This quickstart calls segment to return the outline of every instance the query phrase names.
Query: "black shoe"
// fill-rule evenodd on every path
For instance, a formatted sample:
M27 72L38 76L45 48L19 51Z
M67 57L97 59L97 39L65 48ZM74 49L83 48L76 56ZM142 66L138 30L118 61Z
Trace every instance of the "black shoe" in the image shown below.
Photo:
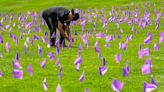
M51 45L51 47L55 47L56 49L56 45Z

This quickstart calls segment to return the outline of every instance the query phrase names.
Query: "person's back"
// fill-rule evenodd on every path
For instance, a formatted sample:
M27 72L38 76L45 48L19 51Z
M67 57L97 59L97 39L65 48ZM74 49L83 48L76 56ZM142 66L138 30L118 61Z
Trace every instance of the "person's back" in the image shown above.
M54 7L56 8L51 8L47 9L44 11L42 12L45 13L50 17L56 17L54 16L61 18L59 19L64 19L62 18L66 19L63 17L68 16L69 12L69 10L64 8L65 7Z

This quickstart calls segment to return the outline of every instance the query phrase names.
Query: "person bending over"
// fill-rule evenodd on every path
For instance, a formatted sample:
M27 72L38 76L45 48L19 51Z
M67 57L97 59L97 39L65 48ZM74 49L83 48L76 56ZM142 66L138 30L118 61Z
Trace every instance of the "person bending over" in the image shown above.
M77 21L79 18L79 14L74 12L74 10L72 9L70 10L63 7L53 7L55 8L50 8L45 10L42 12L42 16L46 23L50 31L50 36L51 46L55 46L56 38L56 29L57 27L60 32L60 46L61 46L63 42L65 46L65 38L67 41L71 41L69 39L70 34L70 30L69 26L71 21ZM65 29L67 34L66 36L65 31Z

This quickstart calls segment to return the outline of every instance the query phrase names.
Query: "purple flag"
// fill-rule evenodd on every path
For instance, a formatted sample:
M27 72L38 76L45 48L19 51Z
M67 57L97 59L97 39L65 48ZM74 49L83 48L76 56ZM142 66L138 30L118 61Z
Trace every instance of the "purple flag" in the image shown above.
M114 39L113 38L112 36L106 36L106 42L110 42Z
M5 47L7 52L9 52L10 48L10 46L8 42L6 42L6 46Z
M28 46L26 42L24 42L24 53L27 54L27 50Z
M119 63L121 60L122 59L122 55L120 54L116 54L115 57L116 63Z
M163 43L164 41L164 32L160 32L160 41L159 39L160 43Z
M157 16L155 20L156 23L157 21L157 24L160 20L160 18L162 14L160 11L159 13L157 9L156 12L156 16Z
M118 35L118 39L121 39L121 37L119 33Z
M2 23L0 21L0 28L3 27Z
M83 49L81 42L78 49L79 52L80 50L80 53Z
M125 44L128 44L130 40L128 35L126 35L126 40Z
M74 62L75 66L77 63L82 63L82 61L81 56L78 56L78 57Z
M11 31L9 35L11 39L12 37L13 39L13 35Z
M16 52L15 61L18 62L19 62L19 57L18 52Z
M54 59L54 55L51 51L48 55L48 56L50 59L50 61L53 61Z
M90 46L90 40L88 40L87 45L87 50Z
M12 22L14 17L14 16L13 12L10 17L10 22Z
M45 43L46 41L44 37L42 37L42 42Z
M145 56L149 56L150 54L150 49L149 48L145 48L143 51L143 55Z
M138 55L140 59L144 57L145 56L150 56L150 49L149 48L145 48L143 51L142 49L138 51Z
M0 70L0 77L4 76L3 75L3 74Z
M87 45L87 35L85 33L82 37L82 39L85 45L86 43Z
M129 38L129 40L133 40L133 35L131 34Z
M136 35L138 32L134 27L133 25L132 30L132 32L133 30Z
M106 46L104 47L109 48L110 47L110 43L108 43L104 45Z
M25 27L27 28L25 29L30 29L33 23L31 21L30 23L26 23Z
M16 62L12 61L13 65L14 70L15 69L19 68L17 69L21 69L22 68L18 61L14 61Z
M35 40L39 40L39 37L36 35L34 35L33 38Z
M120 28L120 32L123 33L124 33L122 28L121 30Z
M72 42L69 42L68 44L68 48L72 48Z
M30 38L28 37L26 37L26 42L29 43L30 43Z
M103 33L97 33L96 36L96 38L104 38L105 36L105 34Z
M1 52L0 54L0 58L4 57L3 56Z
M125 68L123 68L123 75L124 77L128 77L130 71L129 70L128 61Z
M62 43L62 49L66 48L65 47L65 40L63 40Z
M48 41L48 33L46 32L45 31L44 36L45 40Z
M6 27L6 29L9 29L10 28L10 24L7 24Z
M19 79L23 79L23 72L24 71L15 69L14 68L13 73L14 78Z
M60 51L58 47L56 47L56 55L59 55L60 53Z
M38 54L41 58L42 54L42 49L38 44Z
M34 75L33 74L32 65L30 63L27 68L28 73L29 71L30 76Z
M89 37L91 34L91 32L89 28L87 34Z
M157 86L159 85L157 83L152 76L151 77L151 83Z
M76 65L76 70L79 71L80 69L80 65L82 64L78 63Z
M91 92L86 88L85 87L84 92Z
M76 30L74 33L75 36L78 36L78 34Z
M143 58L143 53L142 49L138 51L138 55L139 59Z
M86 23L86 19L82 19L84 20L81 22L82 31L84 31L84 30Z
M51 37L52 38L56 38L56 33L54 31Z
M154 50L157 51L159 50L159 46L156 42L154 45Z
M62 68L61 65L58 73L58 79L61 80L62 74Z
M0 44L3 44L4 42L2 36L0 34Z
M156 89L157 87L157 85L153 83L150 83L150 84L146 82L144 82L144 92L150 92Z
M149 36L144 40L144 44L150 44L151 40L152 40L152 36Z
M62 90L60 84L58 83L56 90L56 92L62 92Z
M18 39L15 34L13 37L13 39L16 44L17 47L18 45Z
M152 68L150 64L144 64L142 67L142 72L143 76L145 74L150 74L152 70Z
M103 58L103 65L101 66L106 66L106 60L107 59Z
M22 15L21 11L18 15L18 21L19 23L22 19Z
M148 64L152 67L151 59L149 58L148 57L144 63L144 65Z
M160 26L160 23L158 22L155 28L155 30L158 30Z
M94 46L95 51L98 53L99 58L100 58L100 54L99 43L97 40Z
M106 66L102 66L100 67L99 68L99 72L100 76L104 76L108 69L109 68L104 67Z
M31 42L31 45L33 45L35 40L39 40L39 37L36 35L34 35Z
M40 64L40 66L43 70L45 68L46 60L45 58Z
M124 44L121 44L121 48L124 50L126 50L127 46L126 47L126 43L122 43Z
M80 66L82 62L81 56L77 56L79 57L74 61L74 65L76 66L76 70L79 71L80 67Z
M57 65L55 66L60 66L59 58L57 58L55 64Z
M80 75L79 81L82 82L84 81L85 74L84 70L81 76Z
M117 92L120 92L122 89L124 84L121 82L115 79L112 81L112 89Z
M47 48L51 48L50 47L52 43L49 41L48 40Z
M14 28L16 25L16 23L14 23L13 26Z
M43 83L43 87L46 92L48 90L48 86L46 80L46 78L44 78Z

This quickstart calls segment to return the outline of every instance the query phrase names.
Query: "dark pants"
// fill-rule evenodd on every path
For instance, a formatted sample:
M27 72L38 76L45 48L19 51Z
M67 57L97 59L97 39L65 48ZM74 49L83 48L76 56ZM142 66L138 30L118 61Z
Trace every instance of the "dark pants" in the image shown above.
M43 18L48 26L48 27L50 31L50 36L51 46L55 46L56 38L56 28L58 27L58 23L57 16L54 16L50 17L45 13L43 11L42 16ZM64 43L64 46L65 44L64 38L61 34L60 32L60 44ZM65 26L63 26L64 31L65 30ZM54 35L55 35L55 36L54 37Z

